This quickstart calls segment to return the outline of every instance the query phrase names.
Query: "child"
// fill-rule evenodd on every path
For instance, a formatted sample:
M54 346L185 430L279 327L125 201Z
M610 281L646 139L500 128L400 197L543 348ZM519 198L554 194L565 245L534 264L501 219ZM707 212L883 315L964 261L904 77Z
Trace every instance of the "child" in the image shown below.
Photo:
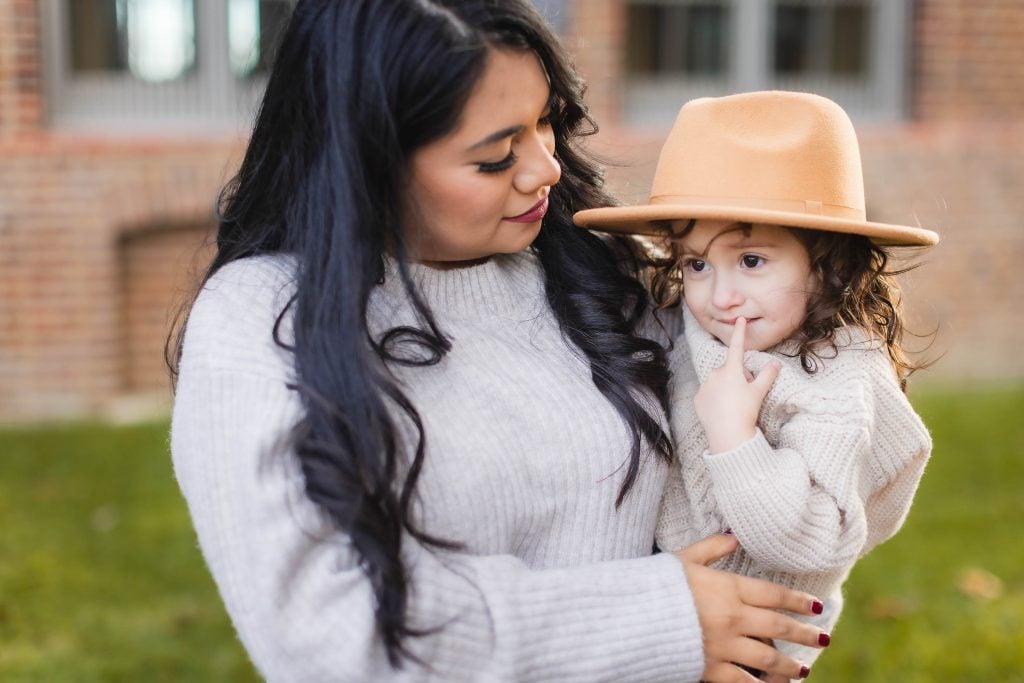
M814 621L827 633L836 622L842 605L841 585L856 560L897 531L904 520L931 449L930 436L904 395L906 376L916 367L905 357L901 342L904 329L897 286L886 269L889 246L929 246L939 239L931 230L866 221L858 144L848 116L831 100L803 93L763 92L692 101L683 107L662 152L648 206L593 209L576 214L578 225L614 231L671 234L672 259L655 277L654 292L664 294L681 281L685 329L671 356L673 375L671 417L676 459L666 490L657 532L657 545L668 551L728 528L742 546L717 566L788 585L826 597L825 610ZM780 643L780 650L811 663L818 651Z

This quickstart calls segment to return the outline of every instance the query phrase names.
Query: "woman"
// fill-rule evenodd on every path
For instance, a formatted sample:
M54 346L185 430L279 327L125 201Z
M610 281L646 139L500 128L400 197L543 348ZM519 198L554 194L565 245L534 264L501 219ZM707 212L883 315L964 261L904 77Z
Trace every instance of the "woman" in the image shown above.
M172 437L173 460L209 565L240 636L258 668L270 680L745 680L734 661L795 678L801 666L751 636L816 644L819 632L771 609L811 613L815 598L703 566L735 548L735 540L719 535L677 554L649 555L670 445L665 433L666 359L661 345L638 336L647 296L635 278L623 273L631 251L571 226L573 210L607 203L596 172L572 145L588 120L581 103L581 87L554 38L526 2L394 0L303 0L286 31L242 168L226 194L216 256L188 318L180 358Z

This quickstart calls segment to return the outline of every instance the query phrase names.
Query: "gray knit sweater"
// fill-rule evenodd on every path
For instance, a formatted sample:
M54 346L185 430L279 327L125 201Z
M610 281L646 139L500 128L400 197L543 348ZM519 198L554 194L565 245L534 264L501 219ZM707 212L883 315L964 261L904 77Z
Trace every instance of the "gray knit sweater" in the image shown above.
M840 334L838 355L824 358L816 374L805 373L799 359L783 353L746 352L743 364L757 374L774 358L782 362L782 369L762 405L755 436L733 450L709 455L707 439L692 405L695 394L712 370L724 364L727 350L686 311L684 333L670 357L673 379L671 394L671 424L677 458L669 479L657 531L658 546L667 549L683 547L710 534L732 528L742 547L714 565L718 568L766 579L823 597L826 608L822 615L809 619L830 632L842 607L841 586L856 560L900 529L931 451L931 436L899 387L885 348L858 329ZM811 662L822 651L781 642L778 649L805 662Z
M176 474L189 506L202 551L243 643L262 674L272 681L696 681L703 667L701 632L681 563L672 555L650 553L667 468L646 450L637 482L618 510L614 505L629 448L629 435L620 417L593 385L588 364L561 334L543 295L542 271L534 256L526 253L494 257L480 266L443 271L412 265L414 276L454 347L437 366L393 369L421 414L427 435L427 453L415 513L427 532L465 544L465 552L428 551L408 538L402 549L412 577L410 616L413 627L443 627L438 633L409 641L430 669L409 665L397 673L389 668L374 626L372 590L345 535L333 528L304 494L303 479L285 437L302 413L297 394L286 387L295 377L292 356L272 340L273 323L293 290L294 261L280 255L251 258L222 267L200 294L188 323L173 418L171 443ZM414 319L391 265L386 283L374 290L369 309L371 326L376 333ZM287 317L281 332L287 342L291 327Z

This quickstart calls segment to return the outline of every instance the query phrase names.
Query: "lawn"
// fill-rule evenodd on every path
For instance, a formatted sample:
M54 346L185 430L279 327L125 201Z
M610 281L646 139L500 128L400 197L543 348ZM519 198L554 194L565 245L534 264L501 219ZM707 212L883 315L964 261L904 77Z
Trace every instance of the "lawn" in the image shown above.
M251 681L258 680L235 637L198 552L185 507L174 482L166 450L166 424L127 427L77 426L0 432L0 680L9 683L120 681ZM1024 545L1018 525L1024 518L1024 388L953 393L934 390L912 397L935 436L937 448L903 533L865 558L847 585L847 608L828 651L819 661L810 680L842 682L1024 681Z
M1024 534L1020 526L1024 519L1024 388L985 391L912 394L913 402L933 432L935 448L913 508L900 534L868 555L855 569L846 588L846 609L835 631L833 644L815 668L812 680L918 683L949 682L1024 682Z
M80 426L0 433L0 681L7 683L141 681L259 681L238 643L198 551L185 506L174 481L167 452L167 426L163 424L123 428Z

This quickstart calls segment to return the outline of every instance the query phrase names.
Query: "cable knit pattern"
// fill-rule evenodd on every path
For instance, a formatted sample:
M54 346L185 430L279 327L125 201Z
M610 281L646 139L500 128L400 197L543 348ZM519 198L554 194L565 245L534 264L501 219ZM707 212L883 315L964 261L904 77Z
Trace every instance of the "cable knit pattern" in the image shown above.
M295 378L292 357L272 340L273 322L293 291L294 260L280 255L251 258L222 267L200 294L188 323L172 426L172 450L176 474L188 503L203 552L240 637L261 673L271 681L696 681L703 667L701 631L681 563L669 554L649 554L667 467L646 451L637 483L618 510L614 504L630 442L623 420L592 384L588 363L564 339L544 299L542 271L535 257L526 253L494 257L480 266L443 271L413 265L410 271L454 347L437 366L392 369L423 417L429 440L414 513L428 532L464 543L465 552L438 552L407 539L402 550L411 572L410 620L414 627L443 627L438 633L409 642L430 667L411 665L392 672L375 633L372 591L349 544L305 496L302 475L284 437L303 413L297 395L285 386ZM385 281L370 297L369 317L374 334L414 318L391 261ZM281 335L291 338L290 318L285 318Z
M657 544L664 549L676 549L730 527L740 540L741 549L715 566L742 574L763 578L821 596L826 602L826 612L812 620L828 631L834 626L842 606L841 586L856 560L900 529L931 451L930 434L901 391L884 347L858 329L842 332L836 357L826 357L815 374L807 374L786 348L770 353L747 351L744 366L756 374L775 358L783 363L781 371L762 406L755 437L730 451L712 455L693 406L694 396L711 371L725 363L727 348L703 329L688 310L684 311L684 335L669 358L674 374L671 392L672 429L677 455L666 489L657 531ZM780 642L782 650L809 663L820 651Z

